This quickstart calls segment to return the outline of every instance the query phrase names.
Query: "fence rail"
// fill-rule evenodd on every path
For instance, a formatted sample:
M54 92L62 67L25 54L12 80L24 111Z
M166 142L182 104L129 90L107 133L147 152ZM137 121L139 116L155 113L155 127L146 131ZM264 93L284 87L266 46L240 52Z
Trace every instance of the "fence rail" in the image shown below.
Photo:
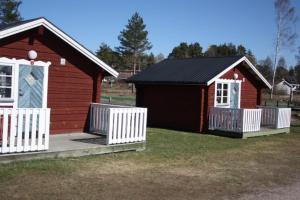
M12 108L0 108L0 136L1 142L0 153L6 153L23 152L34 151L47 150L49 147L49 135L50 113L50 108L20 108L16 109Z
M220 108L214 107L210 109L209 116L209 130L218 130L236 132L241 132L239 133L247 132L251 132L260 131L261 126L266 126L277 129L290 127L291 119L291 108L287 108L267 107L259 106L258 109L240 109L224 108Z
M91 104L90 117L90 131L106 135L107 140L107 144L115 144L135 142L145 141L146 139L147 109L127 106L123 106L104 104L96 104Z
M274 128L285 128L290 127L291 119L291 108L287 108L269 107L260 106L258 107L262 109L262 118L261 125L264 126L270 126Z
M214 107L210 109L209 116L209 129L211 130L215 130L228 131L241 133L244 132L253 132L258 131L260 130L261 110L262 109L242 109L224 108L220 108Z

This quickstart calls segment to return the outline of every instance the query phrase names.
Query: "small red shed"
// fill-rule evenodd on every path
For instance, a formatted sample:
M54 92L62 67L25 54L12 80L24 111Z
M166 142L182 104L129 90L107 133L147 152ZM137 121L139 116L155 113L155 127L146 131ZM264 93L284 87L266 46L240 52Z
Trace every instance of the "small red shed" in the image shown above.
M208 113L210 107L239 108L254 108L261 103L261 90L264 88L272 88L268 82L245 56L237 56L235 57L205 57L185 59L168 59L147 68L141 72L129 78L127 81L136 85L136 105L142 107L148 107L148 123L150 126L190 131L201 132L208 129Z
M51 108L50 133L54 133L81 132L86 130L88 126L88 113L91 102L99 102L101 94L101 82L105 75L118 76L117 72L99 59L95 55L43 17L10 24L0 24L0 107L25 108Z

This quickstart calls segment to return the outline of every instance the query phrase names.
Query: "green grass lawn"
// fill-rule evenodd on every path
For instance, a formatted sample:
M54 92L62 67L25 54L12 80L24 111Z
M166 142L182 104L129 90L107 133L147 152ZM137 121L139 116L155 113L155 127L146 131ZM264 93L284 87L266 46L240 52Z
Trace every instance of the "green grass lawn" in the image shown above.
M147 132L147 150L140 152L130 152L77 158L41 160L15 163L0 165L0 199L83 199L200 199L218 199L225 197L232 199L244 193L257 191L278 185L288 184L298 178L300 173L300 127L293 127L290 134L286 134L246 139L236 139L202 134L198 134L162 129L149 128Z
M102 95L101 99L101 103L105 103L109 104L107 103L118 105L124 105L135 106L135 97L133 96L122 96L106 95Z

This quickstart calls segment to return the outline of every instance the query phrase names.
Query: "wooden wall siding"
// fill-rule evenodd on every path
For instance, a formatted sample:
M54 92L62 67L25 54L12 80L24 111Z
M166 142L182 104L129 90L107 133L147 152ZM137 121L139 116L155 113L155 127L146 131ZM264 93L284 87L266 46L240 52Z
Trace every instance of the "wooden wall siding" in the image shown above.
M238 74L238 80L243 80L244 77L246 81L241 83L241 102L240 107L243 108L256 108L256 106L260 104L261 92L261 88L263 87L262 83L259 83L259 82L252 73L251 73L241 64L240 64L222 76L221 78L226 79L233 79L233 74L236 73ZM214 101L215 85L214 83L209 86L208 91L208 105L209 107L214 106Z
M47 30L41 31L39 33L38 28L1 40L0 41L0 57L5 57L21 59L27 59L27 52L32 49L37 50L38 56L37 60L46 61L50 61L51 63L49 70L48 99L48 107L51 108L51 118L50 133L58 133L80 131L86 130L88 126L88 117L89 107L91 102L99 102L101 93L101 81L103 77L103 71L95 64ZM61 57L65 58L67 62L64 66L60 65L60 59Z
M243 80L244 77L246 81L241 83L241 102L240 107L243 108L256 108L257 105L260 105L261 99L261 90L263 87L262 83L259 83L253 74L252 74L241 64L240 64L222 76L221 78L226 79L232 79L234 73L238 73L238 80ZM208 86L206 91L207 93L206 97L207 101L207 106L208 110L209 108L214 106L215 84L216 83L214 83L209 86ZM201 118L205 121L204 123L203 130L207 130L208 128L208 112L209 111L205 112Z
M170 128L180 130L194 131L199 132L200 128L201 94L200 86L192 86L170 85L137 85L137 106L146 107L148 108L148 124L153 127Z
M168 85L136 85L137 89L136 101L137 106L146 107L148 108L148 123L150 126L190 131L200 132L208 130L208 118L209 108L214 106L215 82L209 86ZM248 70L243 66L239 65L221 77L225 79L232 79L234 73L238 73L239 77L238 79L242 81L244 77L246 82L242 82L241 95L241 108L255 108L260 102L261 95L260 94L263 85L259 83L253 74L250 74Z

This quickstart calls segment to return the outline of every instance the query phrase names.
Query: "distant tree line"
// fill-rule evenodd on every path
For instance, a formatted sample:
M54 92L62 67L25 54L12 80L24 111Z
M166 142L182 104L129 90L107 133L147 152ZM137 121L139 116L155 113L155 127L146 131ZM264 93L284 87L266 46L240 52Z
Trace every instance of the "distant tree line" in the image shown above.
M7 24L19 21L23 20L18 9L22 2L21 0L0 0L0 25L1 23L5 23Z
M197 42L189 44L185 43L187 42L183 42L178 45L178 46L174 47L172 51L167 58L172 59L192 58L199 57L205 57L203 56L210 57L231 56L247 56L251 62L255 64L256 62L255 56L253 54L251 50L247 49L242 45L237 46L231 43L226 43L218 45L210 45L208 49L204 52L202 46Z
M298 83L300 83L300 46L299 48L298 55L296 55L297 63L293 66L287 66L286 62L284 58L285 57L280 57L275 68L276 70L274 81L275 84L283 80L284 79L293 80L297 82ZM274 70L274 64L271 58L267 57L266 59L259 61L256 67L269 82L272 83L273 79Z
M178 46L174 47L167 58L172 59L191 58L207 56L211 57L226 56L246 56L257 68L271 84L279 82L284 78L293 79L300 83L300 46L296 56L297 61L295 66L287 66L284 57L279 57L281 50L285 47L292 47L297 36L294 26L297 19L295 12L295 8L291 5L290 0L275 0L274 2L276 18L276 27L277 33L275 41L275 56L271 60L270 56L263 60L257 61L252 51L241 44L239 45L235 45L231 43L217 44L210 45L206 50L197 42L189 44L185 42L181 42ZM154 55L153 53L149 53L152 47L152 45L148 38L148 33L142 17L138 13L134 13L132 17L129 19L127 24L118 37L120 43L119 47L111 48L108 44L102 43L96 53L98 57L111 66L119 70L129 69L134 71L139 70L165 59L163 54ZM21 0L0 0L0 23L14 23L22 20L19 8L22 2Z
M145 25L142 17L136 12L128 21L128 23L125 27L120 33L118 38L121 44L113 49L105 43L102 43L99 48L96 52L96 55L105 62L119 70L132 69L135 74L135 70L140 70L150 65L160 61L164 59L163 54L159 54L155 56L153 53L146 53L152 48L152 44L149 41L148 36L148 32Z

